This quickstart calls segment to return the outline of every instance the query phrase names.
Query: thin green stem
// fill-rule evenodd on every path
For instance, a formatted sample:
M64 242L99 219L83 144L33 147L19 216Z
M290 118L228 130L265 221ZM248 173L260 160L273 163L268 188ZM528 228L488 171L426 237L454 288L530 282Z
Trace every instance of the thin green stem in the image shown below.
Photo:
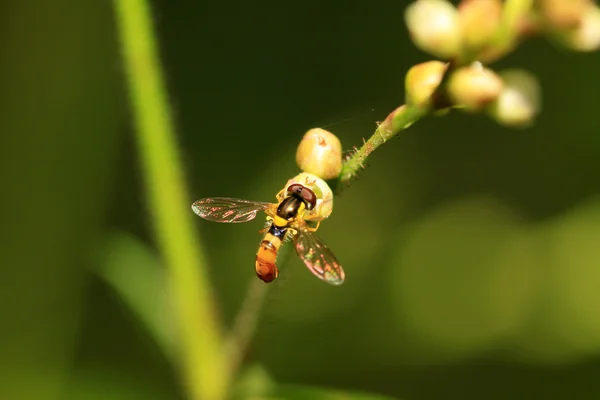
M364 166L364 162L370 154L380 146L395 136L400 132L408 128L415 122L425 116L430 110L414 106L403 105L391 112L388 116L378 127L374 133L344 164L339 179L339 183L344 184L348 183Z
M146 0L114 0L115 11L122 49L125 70L128 76L129 92L136 123L137 139L142 163L150 209L159 246L167 267L172 299L181 342L180 363L190 398L194 400L219 400L225 398L229 379L226 366L223 344L220 339L220 328L215 314L214 299L208 278L205 259L199 245L200 241L192 225L193 218L189 209L190 201L185 185L181 160L177 145L164 82L162 76L156 40L153 31L150 8Z
M506 54L513 50L516 46L521 33L522 24L530 13L533 6L534 0L506 0L503 7L503 16L502 21L494 47L498 57Z
M229 361L228 366L230 370L230 374L235 375L241 363L247 348L251 341L258 324L261 312L268 290L268 285L258 279L253 278L249 285L245 298L233 324L227 345L227 353Z
M250 283L240 310L236 316L231 329L227 343L228 366L230 376L234 376L237 372L241 364L243 358L257 328L263 306L267 297L268 289L272 286L263 282L258 279L254 278ZM279 256L279 267L284 266L288 261L292 253L291 248L293 247L289 245L282 247Z

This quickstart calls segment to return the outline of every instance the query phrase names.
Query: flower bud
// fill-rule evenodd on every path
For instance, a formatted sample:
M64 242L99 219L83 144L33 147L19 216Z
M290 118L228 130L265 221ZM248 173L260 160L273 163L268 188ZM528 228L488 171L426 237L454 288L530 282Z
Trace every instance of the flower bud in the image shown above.
M441 82L447 68L447 64L439 61L430 61L414 65L407 73L405 78L406 104L416 105L420 107L428 107L431 103L431 97Z
M540 11L545 20L553 27L559 29L566 29L575 28L580 25L582 19L592 3L592 0L539 0L539 5Z
M341 173L342 165L342 153L340 140L332 133L326 130L319 128L314 128L306 132L297 149L296 157L296 161L301 170L315 175L323 179L331 179L337 177Z
M333 192L327 183L320 177L310 173L303 172L288 180L285 186L276 196L279 201L283 200L288 194L288 188L293 184L300 184L307 187L312 190L316 197L316 203L313 209L305 211L304 218L314 221L322 220L329 217L332 211L333 205Z
M600 49L600 8L594 4L590 4L583 15L579 25L575 28L565 33L563 38L567 45L575 50L582 51L594 51Z
M405 12L405 20L412 39L416 46L423 50L441 58L451 58L455 56L460 52L461 40L461 34L457 10L451 3L445 0L417 0L408 6Z
M470 49L479 49L491 42L500 26L502 15L502 4L501 0L464 0L458 5L459 21L462 32L463 44Z
M465 107L469 110L478 110L492 102L498 97L503 88L503 83L501 78L493 71L483 67L480 63L476 62L468 66L460 68L454 71L449 79L447 88L449 96L455 105Z
M490 106L489 111L490 115L501 124L508 126L519 127L523 127L532 123L536 115L539 113L541 100L539 83L534 75L524 70L508 70L501 73L504 83L504 88L496 101Z

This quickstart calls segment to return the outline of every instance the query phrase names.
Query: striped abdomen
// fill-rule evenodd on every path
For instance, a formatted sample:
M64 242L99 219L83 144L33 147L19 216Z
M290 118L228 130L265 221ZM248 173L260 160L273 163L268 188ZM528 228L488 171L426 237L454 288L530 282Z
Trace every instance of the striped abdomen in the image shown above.
M287 231L287 227L279 227L272 223L268 231L261 242L256 257L255 268L257 276L262 280L267 283L271 282L277 278L278 274L278 269L276 263L277 256Z

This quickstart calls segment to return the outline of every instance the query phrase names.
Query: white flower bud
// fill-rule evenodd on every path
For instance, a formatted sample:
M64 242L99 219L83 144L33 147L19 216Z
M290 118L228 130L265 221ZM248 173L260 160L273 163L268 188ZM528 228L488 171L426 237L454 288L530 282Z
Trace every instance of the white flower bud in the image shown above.
M503 83L501 78L493 71L484 67L480 63L476 62L468 66L459 68L453 72L449 79L447 89L449 95L454 104L458 106L462 106L469 110L479 110L495 100L500 94L503 88Z
M459 19L462 31L463 42L468 48L478 50L491 42L496 34L500 26L502 17L502 4L501 0L464 0L458 5Z
M315 175L323 179L332 179L337 177L341 173L342 165L342 152L340 140L332 133L326 130L319 128L314 128L306 132L297 149L296 158L297 164L301 170Z
M585 14L593 2L590 0L538 0L538 5L542 17L553 27L557 29L567 29L579 26Z
M447 59L455 56L460 52L461 44L461 31L457 9L448 1L444 0L417 0L408 6L405 12L405 20L412 39L416 46L423 50L441 58Z
M591 3L583 15L579 25L576 28L565 33L565 42L572 48L579 51L594 51L600 49L600 8L594 4Z
M489 111L492 117L500 123L507 126L518 127L525 127L532 123L537 114L539 113L541 100L540 87L536 77L527 71L517 69L504 71L500 74L504 82L504 88L497 100L491 105Z

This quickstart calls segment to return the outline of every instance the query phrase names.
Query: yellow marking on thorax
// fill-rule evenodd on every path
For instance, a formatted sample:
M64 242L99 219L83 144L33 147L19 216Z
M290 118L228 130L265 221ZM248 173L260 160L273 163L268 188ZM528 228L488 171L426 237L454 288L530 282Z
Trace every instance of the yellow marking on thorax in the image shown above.
M288 225L288 221L281 217L277 215L276 214L273 218L273 223L278 227L284 227Z
M272 217L273 222L276 226L280 228L289 226L291 222L281 217L276 214L275 213ZM299 206L297 216L295 219L303 219L303 217L306 207L306 205L302 202Z
M302 202L299 207L298 214L298 216L301 216L304 212L306 207L304 202Z

